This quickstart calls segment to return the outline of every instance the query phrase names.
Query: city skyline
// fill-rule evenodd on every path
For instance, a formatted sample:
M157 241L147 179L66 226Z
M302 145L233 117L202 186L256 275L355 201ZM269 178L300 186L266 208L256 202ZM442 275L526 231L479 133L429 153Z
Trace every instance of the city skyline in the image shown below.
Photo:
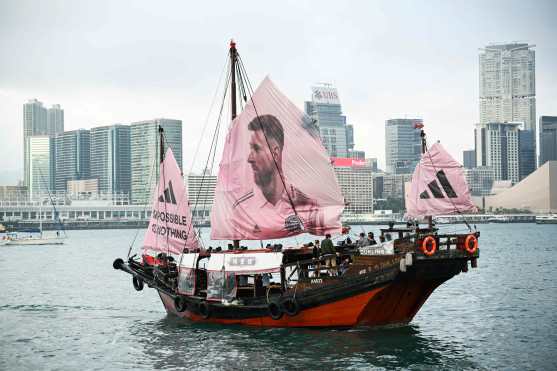
M557 33L549 15L557 12L557 6L549 1L526 4L512 2L483 4L477 1L463 6L429 2L427 7L408 3L358 3L347 9L336 3L320 3L321 15L308 17L311 5L290 3L280 7L273 5L268 10L260 9L258 20L237 13L240 23L232 27L225 15L236 12L225 4L217 9L198 8L206 25L187 12L187 6L175 3L163 10L138 1L131 5L104 3L53 3L35 8L34 2L3 2L0 9L6 20L0 27L0 42L6 50L12 50L12 58L0 61L0 113L2 129L13 133L13 138L0 152L5 160L3 175L15 174L15 180L23 178L22 103L35 97L47 105L59 104L64 108L66 130L133 122L159 117L182 119L184 135L184 172L188 173L226 56L227 39L235 37L254 86L268 73L300 108L311 92L310 88L315 82L329 81L341 92L343 112L354 126L355 145L370 157L378 157L381 169L385 167L384 122L389 119L418 116L424 120L430 141L441 140L455 158L460 158L463 150L473 147L473 127L479 121L478 50L493 42L525 41L536 46L536 83L537 117L557 115L557 78L554 67L557 51L554 40ZM203 149L197 157L193 171L203 170ZM49 14L69 21L45 23ZM202 26L208 33L202 36L192 31ZM147 18L152 27L145 31L141 26ZM36 38L24 38L27 33L40 31ZM125 12L128 28L119 23ZM270 16L289 12L288 19ZM13 175L10 181L2 179L2 183L15 183ZM469 25L474 25L476 31L470 34ZM281 31L287 22L290 30ZM263 5L252 4L256 11ZM214 118L207 127L215 126Z

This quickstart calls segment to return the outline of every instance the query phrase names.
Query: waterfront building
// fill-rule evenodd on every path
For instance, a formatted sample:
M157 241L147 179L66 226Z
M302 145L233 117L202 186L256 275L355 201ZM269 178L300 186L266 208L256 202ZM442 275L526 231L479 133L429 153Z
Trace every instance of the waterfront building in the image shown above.
M131 173L130 126L117 124L115 125L96 127L91 129L91 178L98 178L98 187L100 192L109 193L131 193Z
M210 214L215 194L215 190L217 181L217 175L210 175L210 171L207 171L203 174L189 174L187 177L187 187L189 202L193 217L197 223L204 223L210 221Z
M318 128L321 139L324 146L331 157L348 157L348 151L353 150L354 144L353 127L346 124L346 116L342 115L342 111L337 89L330 84L319 84L312 87L312 101L305 101L305 113L313 119Z
M54 168L55 180L54 187L56 191L67 191L67 182L71 180L90 179L90 131L83 129L77 129L79 130L67 131L57 135L53 138L54 144L54 152L55 164Z
M382 174L382 199L404 199L405 191L405 183L410 182L412 178L412 174Z
M378 172L378 163L377 158L365 158L366 166L367 166L371 168L373 172Z
M493 44L480 49L479 61L480 105L480 124L486 124L492 122L524 122L522 138L520 144L522 157L519 176L521 180L536 169L536 145L535 141L536 135L536 100L535 77L535 52L532 45L525 43L507 43L505 44Z
M160 163L158 129L160 125L164 129L165 137L164 147L170 146L173 152L180 169L182 169L182 121L178 120L161 118L132 123L130 127L131 178L131 191L132 203L137 204L146 204L151 202L151 193L159 177L159 161Z
M52 143L52 139L46 135L39 136L30 136L27 138L26 157L29 161L28 167L29 175L29 196L32 200L43 194L47 194L53 182L52 165L53 160Z
M367 165L365 160L350 158L332 158L335 174L346 204L345 213L354 214L369 214L373 213L373 169Z
M465 178L471 192L472 196L480 196L489 195L493 186L495 178L495 173L493 169L485 166L480 166L482 167L466 168L464 170Z
M464 168L471 169L476 167L476 157L475 150L464 150L463 153L463 164Z
M514 184L520 180L519 143L519 129L522 123L504 123L493 122L484 124L480 123L476 125L475 133L476 155L476 160L477 166L487 166L494 170L494 180L510 180Z
M421 119L391 119L386 121L385 126L385 142L386 164L386 172L393 174L412 174L421 157L421 147L420 126L424 124Z
M542 166L545 162L550 161L557 160L557 116L540 116L539 121L539 134L540 153L539 166Z
M365 151L352 149L348 151L347 156L348 158L361 159L365 159L366 157Z
M99 183L98 179L94 178L95 179L72 180L68 180L67 185L67 194L72 195L87 194L91 195L92 194L97 194L99 191Z
M497 194L483 197L483 206L486 210L499 208L508 209L525 209L535 213L557 213L557 161L547 161L534 172L524 179L511 187L501 190Z
M7 185L5 186L0 186L0 200L7 201L24 200L28 200L28 188L24 186L20 185L12 186L14 185Z

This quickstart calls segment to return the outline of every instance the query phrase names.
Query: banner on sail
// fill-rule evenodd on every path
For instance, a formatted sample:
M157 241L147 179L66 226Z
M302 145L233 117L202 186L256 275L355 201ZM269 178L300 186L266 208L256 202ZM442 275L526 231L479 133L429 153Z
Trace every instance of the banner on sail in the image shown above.
M344 201L326 150L321 143L318 129L313 121L301 111L280 92L267 77L258 88L244 110L232 123L226 138L223 156L220 166L214 202L211 214L211 238L216 239L239 239L258 240L290 236L305 232L320 235L328 233L341 233L340 215L344 206Z

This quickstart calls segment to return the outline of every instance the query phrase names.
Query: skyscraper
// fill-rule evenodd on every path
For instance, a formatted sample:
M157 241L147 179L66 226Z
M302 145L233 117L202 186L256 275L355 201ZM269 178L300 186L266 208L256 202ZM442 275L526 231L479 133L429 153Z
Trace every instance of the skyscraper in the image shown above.
M41 195L47 195L52 184L52 161L53 161L51 148L52 144L52 140L49 136L43 135L39 136L29 136L26 141L26 157L29 161L28 166L29 186L28 184L29 195L31 199L35 199Z
M130 127L125 125L116 124L116 125L97 127L91 129L91 178L98 178L99 191L106 193L125 193L129 195L131 191L131 163L130 140Z
M539 130L540 136L539 140L540 146L540 155L539 166L541 166L548 161L557 160L557 116L540 116L539 121Z
M346 124L346 118L342 113L340 101L338 95L337 89L330 84L320 84L312 87L312 100L305 102L305 113L312 118L318 127L322 142L331 157L348 157L348 151L353 149L354 145L353 130L352 126Z
M525 43L509 43L507 44L493 44L481 49L479 57L480 111L480 124L486 124L492 122L522 122L524 126L520 147L522 156L520 167L520 180L535 170L536 166L535 156L536 150L535 140L536 134L536 100L535 77L535 52L532 45Z
M64 111L59 104L55 104L50 108L48 109L47 114L47 124L46 131L47 135L55 135L64 132Z
M60 105L54 105L48 110L44 107L42 103L36 99L32 99L23 105L23 115L24 161L24 186L30 186L30 167L27 146L27 138L31 136L44 135L52 136L64 131L64 112L60 107Z
M130 137L131 167L131 183L132 203L137 204L143 204L151 202L151 192L158 180L159 172L159 144L158 127L160 126L164 129L165 139L165 148L169 146L171 147L180 169L182 169L182 120L167 119L161 118L133 123L131 124Z
M494 180L509 180L516 184L520 179L519 174L520 170L519 153L519 144L520 132L519 128L523 123L490 123L484 124L480 123L476 125L475 133L476 155L476 164L478 167L485 166L492 168L494 172Z
M24 185L30 188L30 176L31 178L30 169L28 143L28 137L36 135L47 135L47 112L42 103L36 99L32 99L23 105L23 129L24 151Z
M80 129L79 130L67 131L57 135L54 137L55 179L55 190L63 192L67 191L67 182L70 180L81 180L90 178L90 130Z
M422 119L391 119L386 121L385 126L385 133L386 169L388 173L395 174L406 174L413 173L415 167L420 160L421 154L421 145L420 128L416 128L422 124Z
M463 164L464 168L470 169L476 167L476 159L475 150L464 150L463 153Z

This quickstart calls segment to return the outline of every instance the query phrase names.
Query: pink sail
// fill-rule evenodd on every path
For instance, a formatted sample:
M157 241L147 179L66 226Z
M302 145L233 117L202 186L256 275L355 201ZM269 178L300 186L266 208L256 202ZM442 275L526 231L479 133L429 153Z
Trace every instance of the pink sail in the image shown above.
M477 210L471 199L470 191L465 179L462 166L447 153L440 143L435 143L422 157L413 174L410 188L406 194L406 217L415 218Z
M318 129L313 122L280 92L267 77L258 88L242 113L232 122L226 139L211 216L211 239L238 239L257 240L286 237L306 232L318 235L341 233L340 215L344 207L344 201L328 156L320 140Z
M188 198L180 170L171 149L169 147L160 168L160 177L158 185L153 197L152 214L144 240L143 256L155 256L161 252L179 255L186 248L191 250L200 247L193 226L191 225L192 215L188 202Z

